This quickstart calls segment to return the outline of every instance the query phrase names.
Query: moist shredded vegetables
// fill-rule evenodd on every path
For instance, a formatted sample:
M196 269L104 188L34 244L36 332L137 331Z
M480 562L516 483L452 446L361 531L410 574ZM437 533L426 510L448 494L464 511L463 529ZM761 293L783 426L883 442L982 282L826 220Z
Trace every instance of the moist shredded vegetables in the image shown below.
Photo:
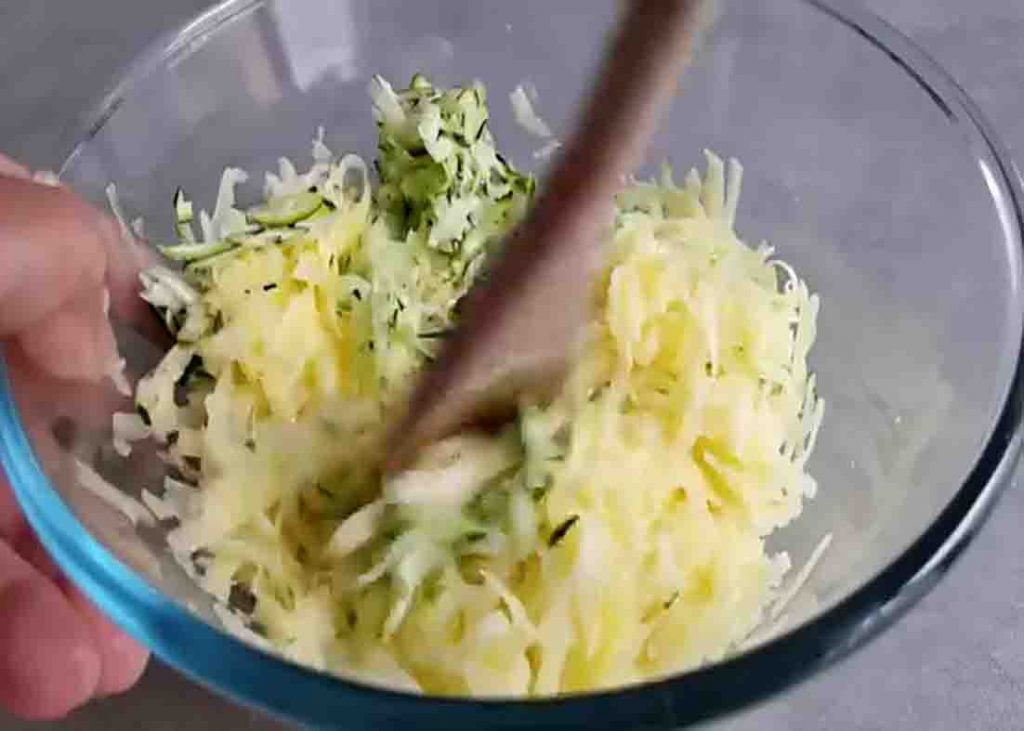
M616 217L603 243L606 264L593 292L593 317L561 393L546 403L522 404L515 420L497 433L462 433L427 448L408 472L384 477L377 458L386 421L458 321L459 303L531 202L535 183L501 155L490 132L484 87L440 89L418 75L401 91L377 77L369 88L380 138L373 168L356 155L335 156L317 136L311 168L301 173L286 159L265 179L263 201L243 208L234 194L247 175L227 169L212 213L197 210L183 190L173 197L176 242L161 249L173 264L143 273L143 293L177 343L135 389L137 415L118 415L118 443L151 438L159 443L172 476L144 502L170 528L168 542L184 568L221 603L226 625L299 663L404 689L444 695L537 696L612 687L691 668L728 655L764 620L790 566L787 555L767 553L765 538L798 516L816 486L806 467L824 411L807 366L819 301L766 244L751 249L734 232L742 168L708 153L706 170L676 181L667 166L658 181L629 183L618 196Z

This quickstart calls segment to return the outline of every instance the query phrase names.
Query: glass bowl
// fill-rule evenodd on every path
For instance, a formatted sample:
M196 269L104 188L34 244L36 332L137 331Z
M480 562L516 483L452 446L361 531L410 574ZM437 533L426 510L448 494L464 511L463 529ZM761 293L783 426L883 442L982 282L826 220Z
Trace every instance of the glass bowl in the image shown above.
M738 226L742 236L769 239L822 296L819 336L812 360L828 408L811 469L821 489L800 520L771 538L771 549L788 549L798 567L828 532L834 539L790 605L785 618L723 661L682 675L612 691L538 701L437 699L394 692L302 669L224 633L208 600L168 557L160 529L137 527L83 486L68 459L76 454L129 494L158 483L163 469L155 458L140 453L126 463L111 459L108 408L81 408L61 391L50 391L62 414L50 421L22 419L27 390L7 377L0 398L0 456L27 517L64 571L115 620L170 664L207 686L301 724L377 729L413 725L450 729L516 727L668 728L735 710L831 665L893 621L932 585L977 530L1015 465L1021 442L1022 370L1021 184L1013 164L965 94L927 56L882 21L829 0L726 3L649 158L689 166L705 147L742 160L747 170ZM318 125L324 125L331 149L372 155L375 137L365 87L374 72L401 83L420 70L444 84L482 79L490 89L495 135L520 165L535 169L534 142L513 125L506 94L523 80L536 85L543 117L564 135L617 9L615 0L494 0L229 0L158 43L131 68L91 115L61 174L68 185L99 203L112 181L129 216L143 216L154 241L171 236L171 195L179 184L209 204L225 164L265 171L282 155L304 157ZM132 378L152 363L159 350L128 323L119 323L119 336Z

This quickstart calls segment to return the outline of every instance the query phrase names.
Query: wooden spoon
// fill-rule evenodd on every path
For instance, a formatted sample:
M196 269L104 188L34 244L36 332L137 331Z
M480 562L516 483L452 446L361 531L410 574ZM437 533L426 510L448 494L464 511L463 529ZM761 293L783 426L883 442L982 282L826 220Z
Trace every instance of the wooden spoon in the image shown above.
M611 223L615 195L626 176L638 166L677 87L677 80L691 54L701 22L704 0L630 0L624 17L605 58L602 71L574 135L556 165L534 207L505 244L504 253L466 299L460 326L443 347L436 364L421 377L404 414L391 431L387 446L387 465L392 471L406 466L419 447L469 425L492 422L514 415L517 397L549 393L559 382L579 332L592 315L591 298L594 277L602 260L599 242Z

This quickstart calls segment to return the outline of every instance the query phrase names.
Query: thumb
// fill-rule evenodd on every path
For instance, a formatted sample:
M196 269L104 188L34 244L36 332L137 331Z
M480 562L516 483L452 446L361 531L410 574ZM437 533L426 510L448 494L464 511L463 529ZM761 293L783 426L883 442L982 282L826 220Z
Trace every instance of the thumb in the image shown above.
M111 292L115 309L139 308L135 275L144 260L141 248L123 240L112 221L63 187L40 184L20 176L15 177L0 166L0 248L5 262L0 271L0 340L19 339L25 352L43 369L60 378L98 379L109 372L117 354L107 316L107 291Z
M106 272L106 229L99 213L65 188L43 185L28 180L0 175L0 249L3 253L4 265L0 270L0 337L9 337L53 312L80 292L102 288Z
M17 339L25 355L42 371L59 379L84 380L96 380L107 374L117 359L116 342L104 309L102 289L92 288L79 293L68 302L19 334Z

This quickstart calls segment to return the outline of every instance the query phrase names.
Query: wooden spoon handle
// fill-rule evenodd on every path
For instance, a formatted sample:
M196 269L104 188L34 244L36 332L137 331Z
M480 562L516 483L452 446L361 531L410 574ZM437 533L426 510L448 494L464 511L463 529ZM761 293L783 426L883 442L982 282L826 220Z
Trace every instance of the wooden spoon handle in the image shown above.
M550 176L545 190L533 212L534 217L551 216L561 218L563 227L584 225L589 233L599 231L605 217L588 215L610 205L624 178L640 165L665 111L675 92L682 68L691 55L705 3L701 0L629 0L627 11L607 52L597 82L586 103L574 134ZM542 237L533 241L533 246L565 246L568 240L562 238ZM573 242L589 246L593 239L581 242L570 236ZM509 257L520 256L518 252L509 251Z
M534 207L506 244L504 253L483 281L470 293L460 327L444 347L435 366L426 372L412 396L407 412L389 438L388 463L391 468L403 466L417 447L444 435L473 420L507 410L517 390L554 383L582 325L588 320L593 277L601 261L601 247L595 245L609 225L615 193L641 160L676 87L676 81L692 51L705 0L629 0L625 16L606 55L598 81L583 110L577 129L555 166Z

